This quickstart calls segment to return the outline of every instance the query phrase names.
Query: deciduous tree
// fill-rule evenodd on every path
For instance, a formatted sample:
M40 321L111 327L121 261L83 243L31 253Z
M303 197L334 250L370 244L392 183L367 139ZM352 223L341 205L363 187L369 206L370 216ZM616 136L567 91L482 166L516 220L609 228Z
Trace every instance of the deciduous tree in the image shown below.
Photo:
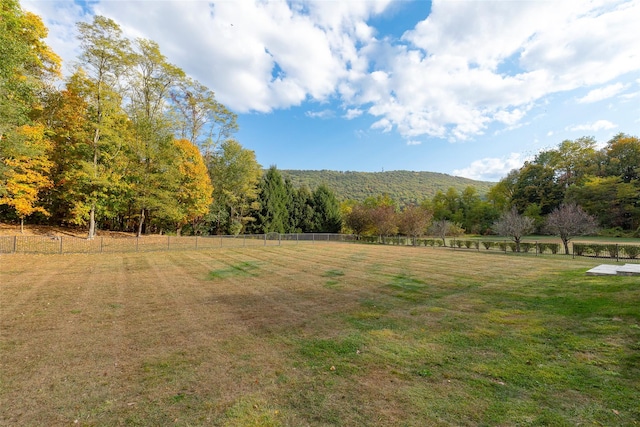
M372 216L372 209L368 208L362 204L355 204L345 216L345 224L355 233L358 238L367 232L371 232L374 228L374 224Z
M515 206L508 211L505 211L495 223L493 228L498 235L510 237L516 244L516 251L520 253L520 244L522 237L534 229L534 219L519 214Z
M182 70L168 62L155 42L144 39L137 39L135 45L135 51L132 55L132 62L128 72L130 102L127 108L134 132L130 149L132 157L132 171L130 178L135 205L139 213L137 235L142 234L147 216L153 213L161 223L180 223L181 212L178 202L174 195L179 185L180 177L175 160L177 154L170 120L167 115L169 96L171 89L185 75Z
M399 232L411 237L415 246L416 238L424 234L425 233L433 217L433 213L419 206L412 205L404 208L398 217L399 228Z
M52 182L48 175L52 165L48 156L51 145L49 140L44 136L44 125L29 126L25 125L18 128L18 134L22 136L26 146L41 154L34 156L18 155L3 159L4 163L10 168L7 174L6 187L4 194L0 199L0 205L5 204L14 208L21 223L21 232L23 232L24 218L38 211L48 216L46 209L38 205L39 197L41 191L52 186Z
M441 219L433 222L429 230L431 234L435 235L442 239L443 246L446 246L446 236L458 236L463 234L464 230L461 225L453 222L446 219Z
M396 235L398 231L397 218L396 210L393 206L385 205L380 205L369 209L370 211L371 219L376 233L383 237L383 241L386 237Z
M132 56L128 39L124 37L120 28L113 20L96 15L91 23L82 22L78 23L78 28L81 51L78 70L72 80L81 87L76 91L82 93L89 109L88 120L92 129L91 139L86 142L89 147L84 163L87 167L82 169L84 174L83 180L86 184L85 202L78 207L76 216L80 222L85 220L85 210L89 222L88 239L94 238L96 229L96 211L100 204L104 205L105 195L113 183L111 170L108 162L119 152L122 145L122 120L122 97L121 78L130 65Z
M597 222L595 218L588 214L578 205L571 203L564 203L549 214L546 220L546 231L552 234L557 235L561 238L565 249L565 253L569 254L568 243L573 237L593 233L597 230Z
M237 119L236 115L216 100L213 92L200 83L187 77L181 79L170 93L173 109L177 118L175 127L180 138L188 139L193 144L198 146L203 154L206 163L209 163L216 150L222 142L230 138L238 130Z
M256 220L249 214L252 210L257 208L258 184L262 175L262 169L256 159L254 151L243 148L239 142L231 139L222 142L208 165L211 180L214 187L213 197L214 201L210 211L209 219L213 224L214 232L237 234L241 232L247 224Z
M15 176L12 164L19 158L24 158L29 156L41 158L44 153L38 144L30 144L24 136L25 125L38 127L42 108L42 95L50 91L52 80L59 76L61 60L44 42L48 31L38 16L22 10L17 0L3 0L0 4L0 197L6 195L8 174Z
M182 227L191 221L194 231L196 228L196 222L203 218L209 211L213 198L212 199L213 187L208 172L198 148L189 141L184 139L174 141L179 155L177 163L179 175L178 191L176 195L179 211L177 225L177 235L180 235Z

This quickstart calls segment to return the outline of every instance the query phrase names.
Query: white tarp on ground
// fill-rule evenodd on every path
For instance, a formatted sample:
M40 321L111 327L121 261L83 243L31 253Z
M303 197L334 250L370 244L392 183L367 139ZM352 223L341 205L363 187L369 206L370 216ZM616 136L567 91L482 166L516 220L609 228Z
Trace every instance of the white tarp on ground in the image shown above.
M587 271L586 275L640 275L640 264L626 264L622 266L616 265L602 264Z

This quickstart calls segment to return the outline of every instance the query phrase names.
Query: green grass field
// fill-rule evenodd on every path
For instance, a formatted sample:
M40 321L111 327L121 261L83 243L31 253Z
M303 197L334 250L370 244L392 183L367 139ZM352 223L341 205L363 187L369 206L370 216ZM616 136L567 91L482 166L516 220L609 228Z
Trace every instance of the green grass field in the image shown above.
M587 277L584 272L602 261L556 256L536 256L355 244L307 244L197 251L92 255L0 255L0 425L41 426L146 426L450 426L585 425L640 426L640 282L637 277Z

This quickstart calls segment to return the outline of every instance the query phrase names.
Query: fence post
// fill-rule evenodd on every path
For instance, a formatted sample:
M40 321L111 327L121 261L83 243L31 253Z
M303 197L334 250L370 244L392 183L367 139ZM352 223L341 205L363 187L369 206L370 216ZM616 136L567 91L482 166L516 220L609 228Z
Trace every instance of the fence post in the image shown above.
M170 247L170 237L171 236L167 235L167 248L169 251Z
M617 242L616 245L616 262L619 262L619 248Z
M535 245L535 253L537 257L538 254L538 243L536 240Z
M138 248L139 242L138 243L139 237L140 236L136 236L136 252L138 252Z
M278 242L279 242L278 245L281 246L281 235L282 234L278 233L278 239L279 237Z
M60 242L59 253L62 254L63 252L63 238L64 237L60 236Z
M267 235L265 232L264 237L264 246L268 245L267 244Z

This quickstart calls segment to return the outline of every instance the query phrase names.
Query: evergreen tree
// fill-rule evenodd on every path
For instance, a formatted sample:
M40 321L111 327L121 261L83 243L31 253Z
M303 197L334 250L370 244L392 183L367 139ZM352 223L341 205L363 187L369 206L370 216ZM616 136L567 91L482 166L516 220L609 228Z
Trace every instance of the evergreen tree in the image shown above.
M342 226L342 221L339 203L334 194L326 185L322 184L313 192L313 205L314 211L313 232L340 233Z
M314 228L314 218L313 195L307 186L303 185L295 191L292 205L294 206L290 213L294 227L293 232L310 233Z
M268 233L272 232L283 233L289 231L290 216L288 209L290 205L289 200L288 193L282 176L275 166L271 166L263 176L259 186L259 194L258 201L260 204L260 208L257 213L254 229L260 233Z

